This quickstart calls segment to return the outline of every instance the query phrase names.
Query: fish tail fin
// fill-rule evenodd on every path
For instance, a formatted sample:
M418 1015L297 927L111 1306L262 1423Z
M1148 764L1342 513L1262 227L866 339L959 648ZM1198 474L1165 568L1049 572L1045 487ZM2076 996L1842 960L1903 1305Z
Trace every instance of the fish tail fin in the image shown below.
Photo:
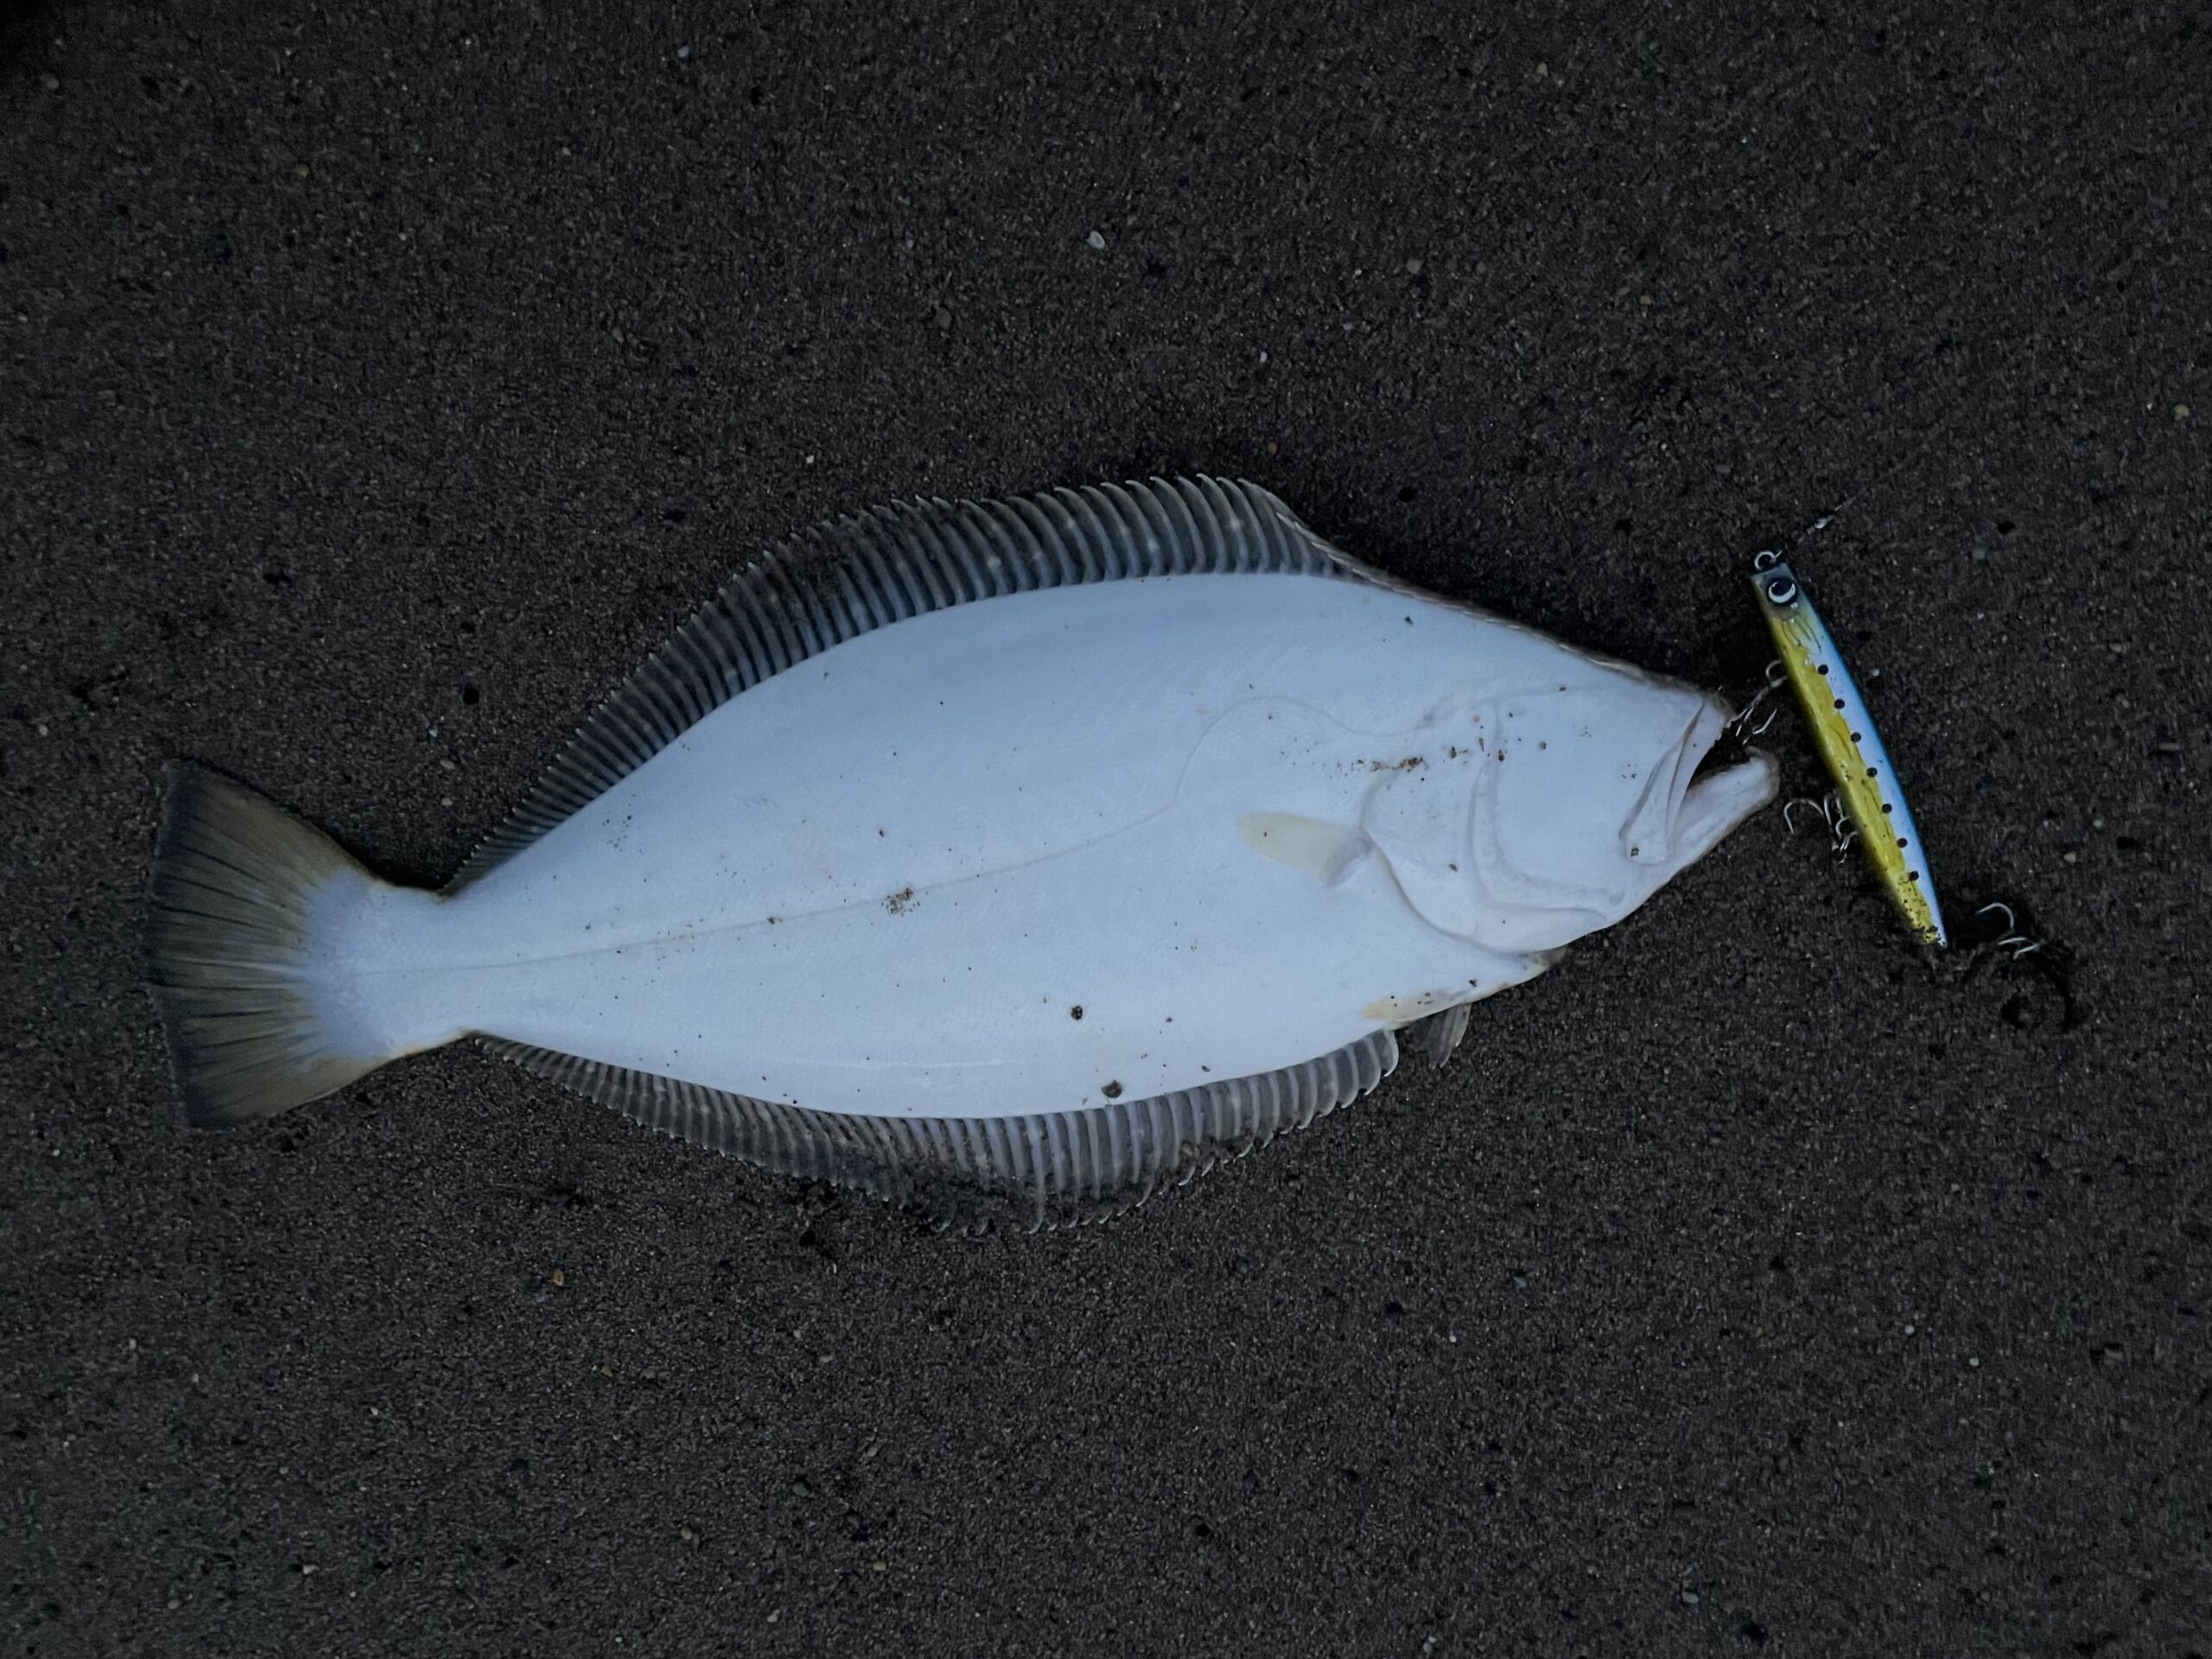
M334 1091L404 1051L386 1039L346 970L346 937L365 908L386 899L435 901L379 881L328 837L252 791L205 768L185 763L171 772L149 905L146 971L162 1016L187 1120L196 1126L227 1125L277 1114Z

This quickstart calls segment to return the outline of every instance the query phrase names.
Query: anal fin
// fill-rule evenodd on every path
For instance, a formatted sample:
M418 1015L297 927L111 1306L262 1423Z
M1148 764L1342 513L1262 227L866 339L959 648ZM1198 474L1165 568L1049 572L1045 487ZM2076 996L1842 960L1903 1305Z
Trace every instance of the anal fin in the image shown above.
M789 1175L853 1187L943 1221L979 1230L997 1224L1032 1230L1106 1219L1325 1116L1373 1090L1395 1066L1399 1051L1393 1033L1382 1028L1332 1052L1288 1068L1140 1100L1013 1117L968 1118L834 1114L753 1098L496 1038L480 1039L497 1054L670 1135Z

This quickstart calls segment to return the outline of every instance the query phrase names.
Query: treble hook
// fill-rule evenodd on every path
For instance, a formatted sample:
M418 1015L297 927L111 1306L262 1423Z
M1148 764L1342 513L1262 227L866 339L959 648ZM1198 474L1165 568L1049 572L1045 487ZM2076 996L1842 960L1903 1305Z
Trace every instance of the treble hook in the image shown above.
M1786 830L1792 835L1797 834L1791 814L1796 808L1803 807L1821 817L1823 823L1827 823L1827 815L1821 804L1810 798L1795 798L1784 803L1782 810Z
M1851 843L1842 838L1847 830L1855 839L1856 829L1844 811L1840 794L1832 790L1819 800L1809 798L1796 798L1785 804L1783 810L1786 829L1792 834L1796 833L1791 813L1793 809L1802 806L1817 816L1834 838L1839 850Z
M2043 950L2044 943L2018 931L2015 915L2011 906L2000 901L1993 901L1977 909L1977 917L2000 911L2005 917L2004 935L1990 943L1986 948L1995 950L2010 949L2008 959L2016 961Z
M1744 739L1764 735L1778 716L1778 709L1770 710L1764 721L1754 730L1748 728L1752 716L1770 696L1783 682L1783 665L1778 658L1769 664L1762 686L1727 723L1727 728Z

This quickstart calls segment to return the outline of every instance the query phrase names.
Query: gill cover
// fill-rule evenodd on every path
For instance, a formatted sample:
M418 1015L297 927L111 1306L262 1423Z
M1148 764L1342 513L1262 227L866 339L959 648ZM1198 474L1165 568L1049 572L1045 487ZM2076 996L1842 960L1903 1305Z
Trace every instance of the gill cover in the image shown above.
M1509 695L1485 702L1470 723L1472 789L1441 789L1423 772L1396 772L1380 779L1368 802L1361 827L1387 860L1408 902L1433 925L1497 951L1519 954L1550 950L1624 917L1719 838L1707 822L1725 803L1694 794L1694 774L1726 718L1713 702L1694 691L1609 670L1597 683ZM1768 768L1756 766L1706 782L1728 782L1727 821L1732 825L1743 802L1772 789Z

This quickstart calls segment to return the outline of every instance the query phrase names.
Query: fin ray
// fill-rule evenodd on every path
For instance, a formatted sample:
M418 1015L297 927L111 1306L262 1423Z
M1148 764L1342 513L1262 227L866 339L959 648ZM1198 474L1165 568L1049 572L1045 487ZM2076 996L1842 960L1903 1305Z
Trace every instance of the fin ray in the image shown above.
M186 1117L195 1124L231 1123L279 1112L342 1087L388 1058L350 1056L334 1045L309 971L310 900L328 881L372 879L330 839L243 786L203 767L183 763L171 772L149 906L145 951L149 982L160 1010Z
M741 570L613 692L564 747L520 805L472 854L446 888L454 893L498 867L677 741L687 729L750 687L858 635L918 615L1016 592L1148 576L1243 571L1310 574L1371 582L1374 574L1320 539L1274 494L1250 482L1201 477L1059 490L1002 501L917 499L831 521L799 533Z
M1383 1028L1325 1056L1274 1072L1217 1082L1147 1099L1007 1118L888 1117L828 1113L761 1100L490 1036L478 1039L500 1057L670 1135L784 1174L850 1186L950 1223L980 1228L1000 1223L1031 1230L1106 1219L1326 1116L1370 1091L1395 1068L1400 1050L1393 1033Z
M1414 1021L1400 1029L1403 1042L1423 1054L1435 1069L1442 1067L1461 1044L1469 1025L1472 1001L1458 1004Z

